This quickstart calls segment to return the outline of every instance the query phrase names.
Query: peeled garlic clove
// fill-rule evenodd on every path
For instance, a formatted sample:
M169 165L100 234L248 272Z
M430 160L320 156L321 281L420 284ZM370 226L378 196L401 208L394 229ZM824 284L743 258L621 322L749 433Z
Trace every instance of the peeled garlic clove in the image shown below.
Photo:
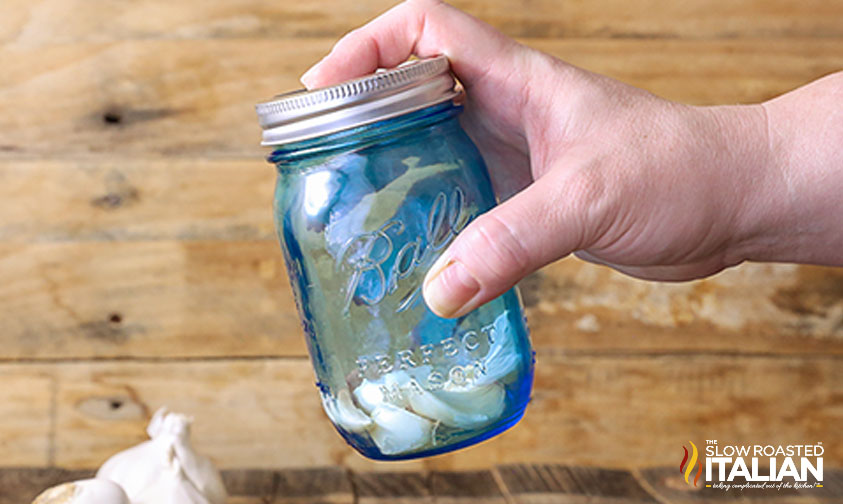
M352 432L360 432L370 427L373 423L372 419L363 411L354 404L347 389L342 389L335 399L326 394L322 394L323 405L326 412L333 423L346 430Z
M505 404L505 392L502 386L494 383L483 386L471 386L449 390L427 391L418 391L408 396L413 411L427 418L438 421L445 425L457 428L477 428L495 421L502 414Z
M184 415L170 412L163 408L156 412L147 430L152 439L112 456L98 471L97 477L108 479L122 486L132 503L147 502L161 504L171 502L175 504L181 502L192 503L225 504L226 493L219 473L208 458L195 452L190 442L190 427L191 419ZM143 495L154 495L148 501L140 500ZM177 500L167 500L166 496L171 494Z
M408 406L407 397L407 389L413 379L406 371L400 370L386 374L378 379L372 380L364 379L361 383L354 391L354 397L362 410L367 413L371 414L376 408L383 404L390 404L398 407L403 408Z
M65 483L44 491L31 504L130 504L127 495L120 486L111 481L103 479L90 479L73 482Z
M364 412L370 414L384 402L383 394L381 389L383 385L375 381L364 379L359 386L355 389L353 393L357 403Z
M431 441L434 423L404 409L388 404L383 404L372 411L372 418L374 425L369 429L372 439L384 455L392 455L405 453L423 447Z

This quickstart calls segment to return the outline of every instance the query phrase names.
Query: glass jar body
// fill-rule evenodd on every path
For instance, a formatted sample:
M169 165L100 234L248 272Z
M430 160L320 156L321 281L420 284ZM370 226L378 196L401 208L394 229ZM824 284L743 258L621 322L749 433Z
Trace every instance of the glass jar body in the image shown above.
M448 102L386 120L276 149L269 159L279 168L274 205L276 224L326 414L346 441L368 458L394 460L421 457L454 450L484 440L516 424L530 397L534 361L520 298L515 288L459 319L442 319L426 308L420 288L426 271L454 238L471 220L497 204L481 155L456 120L461 108Z

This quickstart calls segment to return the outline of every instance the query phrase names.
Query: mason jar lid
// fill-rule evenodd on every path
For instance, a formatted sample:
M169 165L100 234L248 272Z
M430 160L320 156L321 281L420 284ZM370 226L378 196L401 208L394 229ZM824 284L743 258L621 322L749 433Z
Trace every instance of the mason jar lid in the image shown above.
M449 62L444 55L431 58L408 61L392 69L381 69L372 74L335 85L308 91L304 89L276 96L274 100L258 104L256 109L263 132L262 145L278 145L312 138L359 126L400 115L453 99L460 94L450 70Z

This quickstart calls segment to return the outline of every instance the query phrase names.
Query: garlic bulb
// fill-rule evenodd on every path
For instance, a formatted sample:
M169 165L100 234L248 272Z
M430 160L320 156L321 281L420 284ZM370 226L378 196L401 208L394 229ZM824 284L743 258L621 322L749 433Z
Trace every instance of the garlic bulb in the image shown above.
M195 452L189 440L191 419L184 415L170 412L163 408L156 412L147 429L151 439L112 456L100 469L96 477L110 480L122 486L132 504L225 504L226 492L219 473L209 459Z
M31 504L129 504L128 498L122 488L114 482L104 479L90 479L73 482L65 483L43 491Z

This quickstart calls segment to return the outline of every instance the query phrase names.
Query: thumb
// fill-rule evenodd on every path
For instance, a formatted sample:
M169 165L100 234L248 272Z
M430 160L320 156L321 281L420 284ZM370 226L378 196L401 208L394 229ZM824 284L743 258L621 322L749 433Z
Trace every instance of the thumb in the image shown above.
M538 183L534 183L502 204L477 218L462 231L448 248L429 269L423 284L423 294L428 307L437 315L448 318L461 316L502 294L531 272L581 247L584 234L582 227L571 208L563 202L559 203L561 191L546 176Z

